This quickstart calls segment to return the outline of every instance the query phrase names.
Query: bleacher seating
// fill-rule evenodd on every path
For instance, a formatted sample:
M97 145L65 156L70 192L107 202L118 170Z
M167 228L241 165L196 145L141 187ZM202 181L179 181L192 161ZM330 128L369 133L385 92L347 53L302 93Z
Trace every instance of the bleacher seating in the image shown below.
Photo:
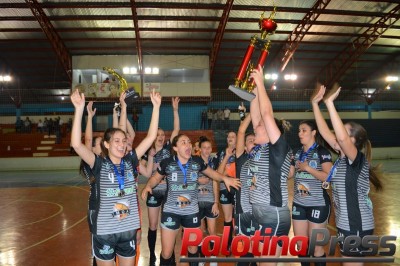
M72 155L70 148L70 133L63 136L61 144L55 144L55 135L50 135L39 133L21 133L9 132L11 133L0 134L0 158L15 157L45 157L68 156ZM212 142L213 152L216 152L216 144L213 130L196 130L192 131L188 130L186 131L180 131L180 133L187 135L193 143L201 136L205 136ZM148 133L144 131L136 132L136 136L133 145L135 148ZM167 141L171 135L171 131L165 131ZM94 136L102 135L104 132L94 132Z

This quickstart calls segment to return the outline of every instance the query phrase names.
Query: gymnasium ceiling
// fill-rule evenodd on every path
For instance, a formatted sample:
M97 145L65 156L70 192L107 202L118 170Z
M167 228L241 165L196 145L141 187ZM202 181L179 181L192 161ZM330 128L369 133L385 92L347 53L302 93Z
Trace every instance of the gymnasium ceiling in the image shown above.
M156 1L136 0L94 1L0 0L0 75L10 74L13 82L0 82L0 103L16 103L59 102L62 95L69 95L71 74L71 57L77 55L137 55L139 59L147 55L208 55L210 59L210 75L213 100L238 100L227 88L234 80L252 36L261 34L257 24L263 11L266 18L277 8L275 17L278 27L274 34L269 36L271 44L263 73L279 73L280 79L276 81L277 89L271 92L271 98L279 100L308 100L317 81L330 85L339 80L343 92L340 96L344 100L363 100L362 88L377 88L373 97L383 101L400 101L400 81L392 83L390 91L385 88L389 84L383 79L388 75L400 75L400 2L396 0L379 1L371 0L209 0L160 0ZM283 74L297 73L298 79L294 82L282 81ZM256 48L252 58L253 63L257 62L259 52ZM272 85L266 80L267 86Z

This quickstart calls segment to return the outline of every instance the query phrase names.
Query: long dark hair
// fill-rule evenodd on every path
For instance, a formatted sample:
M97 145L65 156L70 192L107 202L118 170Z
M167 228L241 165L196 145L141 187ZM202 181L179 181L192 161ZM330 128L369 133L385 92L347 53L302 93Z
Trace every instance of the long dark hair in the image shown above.
M299 123L299 126L304 124L310 127L311 131L316 131L315 137L315 141L319 146L323 146L325 147L327 146L323 138L320 134L317 127L316 122L313 120L304 120Z
M384 189L380 180L383 178L383 174L381 170L381 164L375 165L377 166L372 166L372 147L371 143L368 138L367 132L364 127L357 123L353 122L349 122L347 123L350 127L350 137L353 137L355 140L354 146L360 151L364 153L370 165L369 174L369 178L371 182L374 186L377 191Z
M279 129L282 135L284 135L284 133L289 132L292 126L290 122L284 119L280 119L274 118L275 122Z

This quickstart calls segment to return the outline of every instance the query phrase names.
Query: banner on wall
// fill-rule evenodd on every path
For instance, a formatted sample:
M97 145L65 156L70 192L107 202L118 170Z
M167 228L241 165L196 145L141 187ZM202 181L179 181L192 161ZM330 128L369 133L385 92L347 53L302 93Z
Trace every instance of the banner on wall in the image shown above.
M117 83L80 83L82 84L77 84L73 85L73 88L77 88L81 91L80 92L84 94L86 98L118 98L120 95L119 84ZM128 88L135 88L136 92L140 94L141 95L140 83L128 83Z
M160 93L161 89L161 84L159 83L144 83L143 96L144 97L150 97L150 92L154 90L156 92Z

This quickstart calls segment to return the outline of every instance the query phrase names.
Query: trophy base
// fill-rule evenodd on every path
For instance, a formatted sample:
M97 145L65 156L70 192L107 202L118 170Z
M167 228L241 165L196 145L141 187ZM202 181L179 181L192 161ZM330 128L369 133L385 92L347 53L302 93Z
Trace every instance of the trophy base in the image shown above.
M125 101L127 105L128 105L132 104L135 100L139 98L140 96L135 90L134 88L128 88L130 89L126 90L126 94Z
M250 102L251 101L255 98L255 96L254 94L240 88L233 86L235 85L230 85L229 87L229 91L230 90L238 96L243 99Z

